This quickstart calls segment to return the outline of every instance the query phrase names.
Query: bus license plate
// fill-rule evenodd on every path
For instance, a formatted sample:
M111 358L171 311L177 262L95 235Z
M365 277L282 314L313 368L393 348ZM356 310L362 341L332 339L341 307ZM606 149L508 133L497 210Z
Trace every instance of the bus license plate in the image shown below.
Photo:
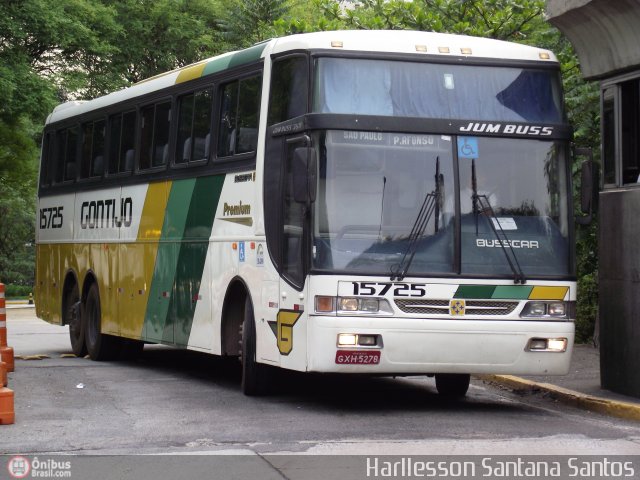
M380 361L380 351L376 350L372 351L351 351L341 350L336 352L335 364L346 364L369 365L377 365Z

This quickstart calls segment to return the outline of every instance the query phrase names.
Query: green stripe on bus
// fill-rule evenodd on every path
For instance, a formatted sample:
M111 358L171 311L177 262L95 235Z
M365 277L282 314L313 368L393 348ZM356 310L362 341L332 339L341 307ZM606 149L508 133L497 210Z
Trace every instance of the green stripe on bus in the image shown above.
M533 286L497 286L491 298L496 299L514 299L521 300L528 299L529 295L533 288Z
M146 339L154 341L162 341L167 317L170 311L171 300L175 292L175 277L178 266L179 252L179 246L185 231L185 227L196 181L195 179L187 179L173 182L169 196L159 245L144 323L144 334Z
M256 61L260 58L266 46L266 42L249 48L241 51L233 55L230 63L229 64L229 68L231 68L248 63Z
M493 293L496 287L492 285L462 285L458 287L458 288L453 298L476 299L488 299L492 298Z
M168 317L164 327L163 341L183 346L187 346L193 321L195 310L199 297L201 282L215 214L224 182L224 175L197 178L194 188L184 232L184 241L180 245L177 263L178 267L175 277L176 292L171 298L170 310L173 314Z
M202 76L210 75L216 73L238 66L256 61L260 58L266 44L261 44L233 54L220 58L215 59L207 63L202 73Z
M204 76L220 72L229 68L229 64L232 58L232 55L221 58L215 59L207 63L201 75Z

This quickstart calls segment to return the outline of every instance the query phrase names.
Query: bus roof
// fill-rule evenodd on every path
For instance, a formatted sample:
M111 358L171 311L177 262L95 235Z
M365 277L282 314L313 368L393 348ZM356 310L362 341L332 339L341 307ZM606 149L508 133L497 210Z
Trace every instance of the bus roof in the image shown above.
M57 106L47 120L47 124L109 106L181 83L216 73L255 61L268 55L282 53L295 50L325 50L433 55L445 57L461 57L521 61L537 61L547 63L558 63L555 55L547 50L515 43L478 37L417 31L344 30L342 31L329 31L301 34L273 39L243 50L225 53L142 81L132 86L89 101L72 101Z

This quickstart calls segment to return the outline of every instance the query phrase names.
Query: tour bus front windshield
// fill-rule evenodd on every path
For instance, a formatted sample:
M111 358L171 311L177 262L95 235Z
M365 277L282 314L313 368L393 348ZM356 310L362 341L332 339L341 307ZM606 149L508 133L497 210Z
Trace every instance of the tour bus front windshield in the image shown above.
M313 144L318 146L319 158L318 193L314 206L312 266L314 270L360 274L393 275L406 266L406 276L461 274L496 276L512 276L514 272L505 256L504 246L513 251L525 277L570 275L569 220L567 157L564 143L549 140L454 136L446 135L330 130L316 133ZM408 266L406 260L407 252L413 252ZM483 200L473 203L474 194ZM454 151L458 162L456 175Z
M436 63L325 57L316 60L313 112L410 117L548 123L562 123L563 119L559 73L554 69L504 66L457 65Z

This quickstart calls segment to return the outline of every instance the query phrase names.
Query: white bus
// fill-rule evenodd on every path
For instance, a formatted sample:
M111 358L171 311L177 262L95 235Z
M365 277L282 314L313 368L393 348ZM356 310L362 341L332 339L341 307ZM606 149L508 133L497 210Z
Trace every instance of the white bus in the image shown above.
M558 62L551 52L528 46L480 38L410 31L336 31L288 36L200 62L97 99L60 105L48 118L44 131L38 205L36 303L38 316L52 323L68 325L73 352L99 361L139 351L145 343L159 343L218 355L238 357L242 363L242 388L247 395L268 392L271 369L377 375L434 375L439 393L456 396L465 395L471 374L567 374L573 345L576 290L569 143L573 133L564 115Z

